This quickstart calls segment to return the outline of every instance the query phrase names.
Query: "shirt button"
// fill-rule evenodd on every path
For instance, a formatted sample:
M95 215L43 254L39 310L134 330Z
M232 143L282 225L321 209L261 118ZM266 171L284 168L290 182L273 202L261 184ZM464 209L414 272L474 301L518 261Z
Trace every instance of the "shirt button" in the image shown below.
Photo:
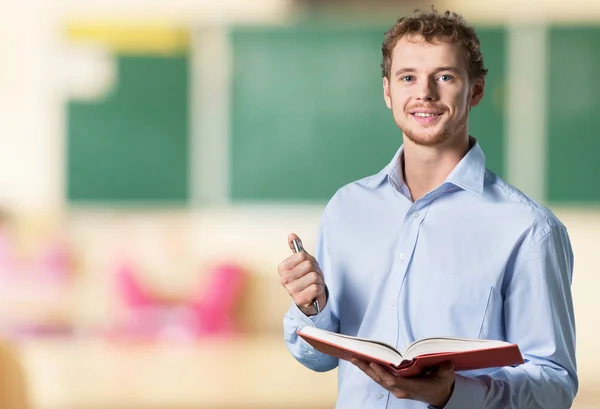
M399 256L401 261L405 260L406 257L404 253L401 253Z
M377 399L379 400L383 398L384 396L384 394L382 393L378 393L377 395Z
M420 213L417 212L413 213L413 217L414 219L418 219L419 218L419 214Z

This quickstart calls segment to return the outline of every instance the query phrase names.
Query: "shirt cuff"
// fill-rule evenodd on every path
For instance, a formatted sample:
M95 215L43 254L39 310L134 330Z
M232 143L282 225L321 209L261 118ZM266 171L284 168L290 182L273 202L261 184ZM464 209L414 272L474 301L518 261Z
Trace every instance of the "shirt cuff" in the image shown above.
M455 375L455 380L454 389L452 394L444 409L479 409L484 407L485 397L485 387L482 382L476 379L466 377L459 375ZM434 409L431 405L428 409Z
M333 330L333 324L331 318L331 312L330 303L328 302L322 310L318 314L307 317L297 305L293 303L286 313L286 319L284 320L285 334L286 341L293 341L296 337L296 331L305 327L316 327L328 330Z
M332 327L330 304L329 300L325 306L318 314L310 316L305 315L295 303L293 303L289 311L289 315L292 320L296 323L298 330L306 326L315 326L319 328L326 329L331 329Z

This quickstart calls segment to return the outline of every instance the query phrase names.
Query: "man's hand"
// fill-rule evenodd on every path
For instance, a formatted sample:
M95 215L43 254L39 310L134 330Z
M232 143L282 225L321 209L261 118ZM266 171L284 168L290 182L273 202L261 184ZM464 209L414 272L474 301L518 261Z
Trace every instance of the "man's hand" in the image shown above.
M314 315L316 312L312 304L313 299L317 298L321 311L327 303L323 275L315 258L305 251L303 252L295 253L286 258L278 267L281 285L288 291L294 302L306 316ZM299 237L291 233L288 237L288 242L290 249L294 249L292 241Z
M372 379L384 388L391 392L394 397L401 399L408 399L421 401L440 409L444 407L451 397L455 378L454 368L452 363L445 363L441 365L437 371L432 374L423 376L406 378L395 376L387 371L381 366L354 359L351 362L359 368Z

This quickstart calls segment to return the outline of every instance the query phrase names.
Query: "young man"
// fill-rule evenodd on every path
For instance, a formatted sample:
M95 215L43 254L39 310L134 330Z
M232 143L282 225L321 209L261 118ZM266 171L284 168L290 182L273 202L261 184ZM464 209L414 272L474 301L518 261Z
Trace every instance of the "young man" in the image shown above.
M315 371L327 371L339 366L338 409L363 408L532 409L569 408L578 388L575 359L575 329L571 290L573 256L566 228L554 215L485 168L485 157L476 140L468 134L469 112L483 99L485 71L476 32L458 15L448 12L440 14L432 10L401 19L386 33L383 45L383 97L403 135L403 144L382 172L342 187L328 203L322 219L315 258L307 253L292 254L278 268L282 283L294 301L284 319L285 341L294 358ZM433 375L409 379L391 376L380 367L357 361L350 363L317 352L295 334L303 326L315 326L349 335L377 339L401 348L423 337L438 336L497 339L518 344L526 361L524 365L456 374L450 365L444 365ZM320 312L314 310L312 298L319 300Z

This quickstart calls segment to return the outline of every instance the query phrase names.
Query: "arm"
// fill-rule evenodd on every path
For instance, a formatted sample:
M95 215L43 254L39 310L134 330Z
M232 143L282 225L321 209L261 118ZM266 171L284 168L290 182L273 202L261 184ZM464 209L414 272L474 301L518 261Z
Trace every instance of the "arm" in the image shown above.
M575 329L571 287L573 263L572 250L566 229L561 226L542 229L516 259L514 269L506 290L504 305L504 315L507 341L518 344L525 359L525 365L503 368L490 374L470 378L456 375L454 392L444 409L514 409L518 408L539 409L554 408L561 409L570 407L578 389L575 356Z
M333 305L333 297L328 296L320 313L312 316L308 316L302 312L300 308L293 302L283 319L284 334L286 345L292 356L308 368L321 372L333 369L337 366L338 362L337 358L323 354L317 351L297 335L296 331L306 326L316 326L323 329L337 332L339 329L339 321L335 314ZM328 251L326 225L325 217L323 217L319 230L315 255L316 260L322 268L324 281L331 288L331 259Z

